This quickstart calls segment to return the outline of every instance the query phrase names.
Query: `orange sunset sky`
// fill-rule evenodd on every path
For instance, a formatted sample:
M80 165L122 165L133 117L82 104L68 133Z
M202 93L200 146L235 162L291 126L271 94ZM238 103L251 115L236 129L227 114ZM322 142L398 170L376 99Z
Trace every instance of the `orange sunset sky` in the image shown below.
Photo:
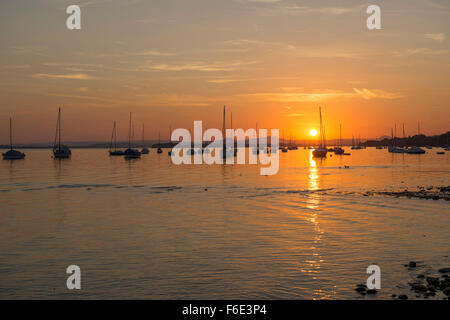
M407 134L416 134L419 119L423 134L440 134L450 129L450 45L450 0L333 1L323 0L106 0L59 1L53 0L29 1L1 0L0 8L0 144L8 144L8 120L13 117L15 143L49 142L53 140L58 106L63 108L63 139L67 141L108 141L113 121L118 120L119 139L127 140L129 111L133 111L134 123L139 129L145 121L147 139L168 138L169 126L191 128L194 120L203 120L205 127L221 127L221 109L224 104L233 112L233 127L254 127L257 121L260 128L284 128L286 138L307 139L311 129L318 128L318 105L323 109L327 138L337 138L341 122L344 137L374 138L390 134L391 127L405 125ZM366 28L366 8L371 4L378 4L382 11L382 29L371 31ZM81 6L81 30L67 30L65 8L73 3Z

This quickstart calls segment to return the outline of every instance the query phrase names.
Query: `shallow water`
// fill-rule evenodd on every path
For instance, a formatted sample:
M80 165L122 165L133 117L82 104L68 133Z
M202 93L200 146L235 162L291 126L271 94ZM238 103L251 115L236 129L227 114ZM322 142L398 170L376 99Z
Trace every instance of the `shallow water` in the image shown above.
M301 149L280 154L280 170L276 176L261 176L256 165L172 165L166 150L159 156L154 149L140 160L127 161L120 157L109 157L105 149L73 149L71 160L52 160L50 150L24 150L27 155L25 161L0 161L0 298L30 298L223 299L347 299L390 298L392 293L405 293L413 299L407 283L419 273L433 274L439 267L450 267L450 205L449 201L400 198L362 195L366 191L402 190L419 186L450 186L450 152L437 156L435 148L424 155L390 154L385 150L351 150L352 156L338 156L316 161L311 158L310 150ZM374 297L362 297L354 291L355 285L366 281L366 267L375 263L381 267L381 291ZM82 290L70 292L66 287L66 267L73 264L80 265L82 272ZM420 262L418 270L410 271L403 266L411 260Z

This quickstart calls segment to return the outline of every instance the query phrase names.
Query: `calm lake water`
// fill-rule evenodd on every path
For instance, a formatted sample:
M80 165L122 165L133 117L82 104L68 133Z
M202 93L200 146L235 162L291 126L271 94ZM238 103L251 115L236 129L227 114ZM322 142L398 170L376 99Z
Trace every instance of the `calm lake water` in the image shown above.
M257 165L173 165L166 151L159 155L153 149L139 160L127 161L120 157L109 157L105 149L73 149L71 160L52 160L50 150L24 150L27 155L25 161L0 161L0 298L29 298L188 299L369 299L354 292L355 285L367 281L366 268L373 263L381 267L381 290L374 298L389 299L392 293L405 293L414 298L406 282L416 277L419 272L433 274L439 267L450 267L450 202L443 200L428 200L362 195L366 191L400 190L420 186L450 186L450 152L439 156L434 149L423 155L392 154L371 148L364 150L351 150L352 156L340 156L314 161L308 149L280 153L280 171L275 176L260 176ZM81 291L69 291L66 287L66 267L75 264L82 269ZM420 262L418 271L408 271L403 265L411 260Z

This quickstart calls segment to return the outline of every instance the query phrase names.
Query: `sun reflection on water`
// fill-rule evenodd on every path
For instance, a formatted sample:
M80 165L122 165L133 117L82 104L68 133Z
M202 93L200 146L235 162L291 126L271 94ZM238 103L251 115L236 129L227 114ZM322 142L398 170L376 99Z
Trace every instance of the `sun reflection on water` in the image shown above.
M307 203L306 207L312 211L307 219L313 225L314 231L314 236L312 240L311 253L312 257L307 262L307 269L302 271L311 274L314 281L318 279L316 275L320 273L321 265L324 261L321 252L321 247L323 231L321 230L319 221L320 205L320 193L316 191L320 190L319 179L319 173L317 165L311 151L309 159L308 192ZM321 299L330 297L330 293L318 288L313 288L313 299Z

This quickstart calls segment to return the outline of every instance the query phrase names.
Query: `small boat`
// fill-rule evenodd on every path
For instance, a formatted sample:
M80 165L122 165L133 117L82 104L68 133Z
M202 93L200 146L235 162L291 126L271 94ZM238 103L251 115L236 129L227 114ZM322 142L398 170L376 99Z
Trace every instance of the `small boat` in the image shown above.
M336 155L342 155L346 152L345 151L342 147L342 126L340 123L340 132L339 143L339 147L335 147L333 151Z
M149 149L144 146L144 123L142 126L142 145L143 147L141 151L142 154L149 154Z
M406 153L411 154L424 154L426 153L425 150L424 150L419 147L414 146L408 149L406 149Z
M406 149L399 147L396 146L396 140L393 129L391 127L391 137L392 145L388 147L388 152L393 153L406 153L407 149ZM396 133L396 130L395 131Z
M61 108L59 108L58 113L57 128L56 132L54 145L53 149L53 153L54 159L65 159L70 158L71 154L71 151L69 147L61 144Z
M325 158L327 156L327 152L328 152L326 148L317 147L319 148L315 148L312 152L313 156L319 158Z
M436 153L439 155L442 155L446 153L442 151L441 151Z
M137 159L141 157L141 153L139 150L135 149L132 148L132 120L131 122L132 116L130 111L129 133L129 138L128 149L125 150L124 155L125 159Z
M389 146L388 148L388 152L393 153L407 153L407 149L402 148L394 146Z
M113 128L110 145L109 150L109 155L112 156L120 156L124 155L124 151L120 150L117 149L117 140L116 125L116 121L114 121ZM113 147L113 143L114 145L114 150Z
M140 150L135 149L127 148L124 153L125 159L136 159L141 157L141 152L138 151Z
M24 159L25 157L25 153L13 149L12 136L12 120L10 117L10 150L4 153L3 154L3 159L6 160L13 160Z
M287 153L288 151L289 150L285 147L282 147L281 150L283 153Z
M320 128L320 143L318 148L316 148L312 151L312 155L315 157L320 158L326 158L328 150L327 149L326 145L326 141L323 124L322 120L321 107L319 107Z
M432 149L432 146L426 145L428 146L424 146L428 149Z
M377 151L378 150L383 149L383 147L381 146L376 146Z
M163 152L162 148L158 148L157 151L158 154L164 153Z

